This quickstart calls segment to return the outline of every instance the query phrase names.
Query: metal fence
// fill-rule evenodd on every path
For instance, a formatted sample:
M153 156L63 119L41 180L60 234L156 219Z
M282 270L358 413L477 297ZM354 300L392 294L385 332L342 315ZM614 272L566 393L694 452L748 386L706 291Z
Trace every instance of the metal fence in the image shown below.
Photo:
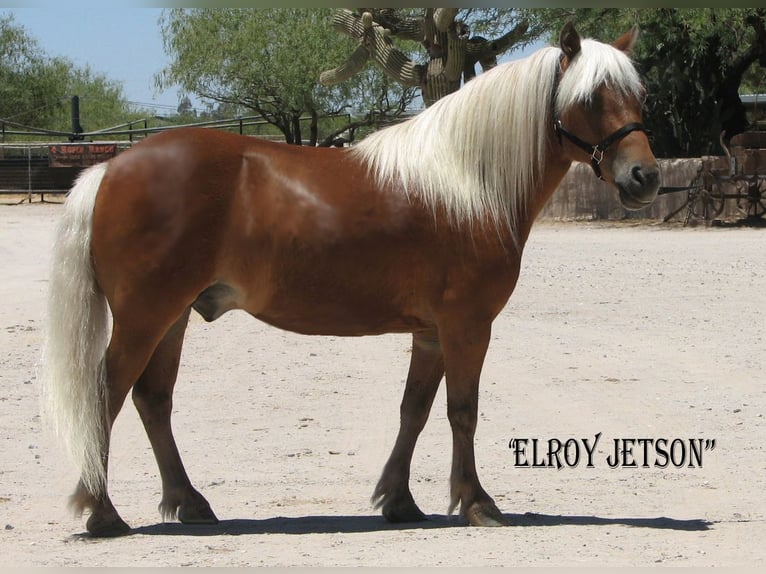
M64 194L70 189L74 180L83 168L79 167L56 167L52 164L49 151L52 146L60 145L60 143L49 143L0 143L0 195L12 195L21 196L31 203L33 195L39 195L44 199L45 194ZM118 149L124 149L130 146L131 142L117 142Z

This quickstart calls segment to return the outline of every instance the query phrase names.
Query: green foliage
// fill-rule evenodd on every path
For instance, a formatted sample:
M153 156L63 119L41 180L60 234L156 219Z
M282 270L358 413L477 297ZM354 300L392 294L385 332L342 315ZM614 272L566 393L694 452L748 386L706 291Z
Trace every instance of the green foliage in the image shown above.
M80 122L85 132L100 130L138 118L140 114L128 111L128 104L123 96L121 83L108 79L105 75L95 72L88 67L82 68L76 67L66 60L55 60L61 74L56 93L61 94L60 99L61 104L57 107L51 128L59 130L71 130L71 96L78 95L80 102Z
M376 74L364 80L347 82L329 87L322 86L318 81L320 73L341 63L354 49L353 43L336 32L331 25L332 10L323 8L235 9L216 8L212 9L172 9L164 11L160 23L165 49L171 58L171 64L156 77L156 83L161 89L177 84L183 91L220 104L234 105L247 113L257 113L280 130L288 142L300 143L301 133L309 126L300 119L311 116L319 131L315 136L320 141L328 132L327 122L318 121L324 116L344 113L355 107L365 113L380 103L376 98L398 98L404 91L396 86L390 86Z
M54 113L49 95L55 85L56 77L55 70L46 65L44 55L36 42L28 37L23 27L17 26L11 16L0 15L0 118L8 119L19 123L25 123L38 119L47 122Z
M273 9L263 10L233 9L172 9L164 12L160 23L166 51L173 61L156 79L160 87L177 84L185 91L213 101L255 111L291 135L293 121L307 111L330 104L334 97L315 82L323 66L322 56L327 50L329 32L323 36L322 31L329 29L326 10Z
M730 135L744 128L743 110L732 109L730 102L740 84L742 61L756 41L755 29L747 23L747 16L766 14L762 9L717 9L709 8L677 9L673 8L651 9L642 8L606 9L531 9L527 14L552 33L552 42L566 20L571 19L581 35L594 37L603 41L610 41L637 24L641 32L634 58L645 82L648 94L645 122L654 134L653 148L658 155L669 157L695 156L722 153L719 143L719 133L726 128ZM753 88L765 89L764 68L759 67L757 60L746 68L744 93Z
M17 25L11 15L0 15L0 118L35 128L71 132L71 97L77 94L80 98L80 109L81 123L85 131L102 129L137 117L136 113L130 114L120 84L88 68L80 68L64 58L49 57L41 49L35 39L30 37L24 28Z

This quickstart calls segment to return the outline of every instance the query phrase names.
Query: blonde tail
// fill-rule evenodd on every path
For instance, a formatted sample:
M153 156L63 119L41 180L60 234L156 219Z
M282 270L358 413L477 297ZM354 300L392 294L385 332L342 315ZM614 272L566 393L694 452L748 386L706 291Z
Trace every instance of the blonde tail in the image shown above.
M96 196L106 168L106 163L89 168L80 175L68 196L53 248L51 273L49 282L47 316L41 375L43 415L63 441L72 460L79 466L83 483L87 490L96 497L106 492L106 472L103 455L108 447L108 425L104 359L108 336L108 315L106 301L95 280L90 248L92 219Z

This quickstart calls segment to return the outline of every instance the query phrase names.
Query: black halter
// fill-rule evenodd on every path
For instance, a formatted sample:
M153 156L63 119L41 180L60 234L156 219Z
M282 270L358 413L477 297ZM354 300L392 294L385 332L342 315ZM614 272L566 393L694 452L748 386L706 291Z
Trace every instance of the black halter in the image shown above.
M648 134L642 123L636 122L630 123L620 128L595 145L586 142L564 128L560 119L557 118L555 112L555 102L560 78L557 73L553 87L553 95L551 103L554 110L552 115L554 119L554 128L560 145L563 145L562 136L565 137L572 143L580 148L590 155L590 164L595 174L599 179L603 180L600 164L603 160L604 154L606 150L609 146L625 137L630 133L634 131L642 131ZM561 61L564 57L562 52Z
M555 118L554 126L560 145L563 145L562 136L566 137L569 141L582 149L587 153L591 154L590 160L590 164L598 178L603 180L600 165L604 157L604 153L609 146L623 138L633 131L642 131L646 133L647 131L641 123L636 122L628 124L620 128L595 145L593 145L584 141L564 128L560 120Z

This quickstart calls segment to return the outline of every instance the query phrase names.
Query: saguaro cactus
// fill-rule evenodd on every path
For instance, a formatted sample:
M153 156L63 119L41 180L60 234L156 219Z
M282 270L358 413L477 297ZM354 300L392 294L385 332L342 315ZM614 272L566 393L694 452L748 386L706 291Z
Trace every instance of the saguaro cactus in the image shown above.
M320 76L321 83L328 85L344 81L360 71L370 59L383 69L387 75L403 85L420 87L425 105L428 106L442 97L459 89L462 81L469 81L475 74L475 65L479 62L484 72L496 65L498 56L523 39L528 27L523 21L497 39L491 40L478 36L470 37L469 25L456 19L459 8L427 8L422 17L414 18L403 16L395 9L360 8L357 12L339 10L334 14L333 25L339 31L357 40L359 45L347 60L334 69L323 72ZM393 38L416 41L422 43L429 55L426 64L417 64L394 45Z

